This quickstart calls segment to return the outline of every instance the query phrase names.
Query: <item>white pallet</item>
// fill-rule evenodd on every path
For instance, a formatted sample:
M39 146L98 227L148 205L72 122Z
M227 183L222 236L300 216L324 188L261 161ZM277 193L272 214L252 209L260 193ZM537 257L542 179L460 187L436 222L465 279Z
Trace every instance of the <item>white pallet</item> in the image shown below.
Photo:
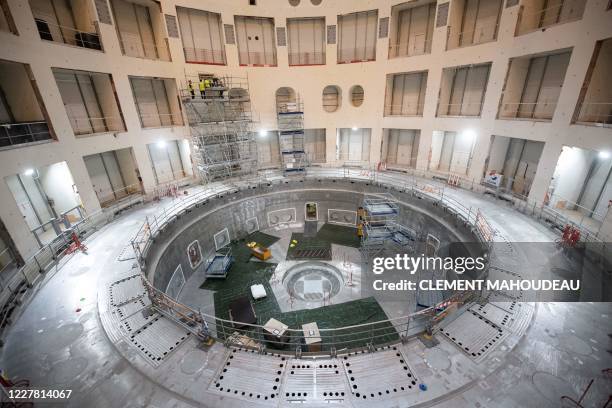
M284 400L288 402L312 402L316 401L339 402L344 401L347 396L347 387L345 373L342 363L337 359L293 359L288 361L285 373L285 379L282 390L281 395Z
M350 389L354 397L362 401L367 400L377 401L383 399L401 396L419 392L419 382L403 354L396 346L381 351L358 353L341 357L341 361L344 367L347 376Z
M253 351L236 348L231 348L221 368L210 385L209 390L218 394L230 396L251 402L277 404L280 393L282 376L287 364L287 358L271 355L263 355Z
M477 361L481 360L499 344L507 336L509 332L501 327L496 325L484 317L471 310L467 310L440 331L466 354L471 358Z
M132 333L129 337L129 341L136 346L148 362L156 366L160 364L169 354L183 343L191 334L184 328L164 317L157 315L142 327Z

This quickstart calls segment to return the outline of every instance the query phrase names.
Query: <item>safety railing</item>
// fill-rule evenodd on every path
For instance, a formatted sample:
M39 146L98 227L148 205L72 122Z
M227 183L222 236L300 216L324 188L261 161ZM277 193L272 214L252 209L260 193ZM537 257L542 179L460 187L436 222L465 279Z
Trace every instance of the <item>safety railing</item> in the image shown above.
M606 127L612 127L612 102L582 102L577 109L577 115L575 123L596 125Z
M466 102L462 103L438 103L437 110L437 117L461 117L463 116L468 117L472 116L476 117L481 115L482 110L483 102Z
M141 188L140 184L132 184L127 186L117 189L110 191L96 191L97 198L102 208L108 207L114 203L118 200L121 200L130 195L135 194L141 194Z
M442 302L430 307L402 317L335 328L320 328L317 337L322 351L315 353L307 353L305 345L310 336L304 333L302 329L288 328L281 338L267 335L263 325L249 324L223 319L194 310L178 302L151 285L143 275L142 280L154 308L165 316L181 323L197 336L203 338L212 337L229 345L243 345L240 341L246 338L258 344L258 352L267 349L286 354L316 354L335 355L340 352L344 353L356 349L394 343L427 330L434 331L436 327L448 313L459 308L475 299L479 294L471 291L457 292Z
M226 55L224 49L218 50L214 50L198 48L187 47L183 47L185 58L185 62L190 63L194 63L216 65L226 65Z
M126 129L122 117L118 116L98 117L74 117L69 114L69 120L75 135L83 135L110 132L124 132Z
M499 24L496 22L492 24L479 24L476 21L476 27L471 30L458 31L461 29L455 26L447 26L447 37L446 50L448 50L486 43L496 41Z
M18 145L29 143L48 141L53 140L48 125L46 121L38 121L36 122L6 123L0 124L0 148L7 148Z
M58 269L53 267L59 265L66 252L66 250L72 242L70 234L74 232L83 240L115 218L115 210L111 207L85 216L80 220L72 224L70 232L62 232L46 243L30 257L25 260L23 265L18 270L4 285L0 292L0 334L11 322L15 307L23 302L23 298L31 293L31 288L47 277L46 272Z
M119 42L124 55L133 57L158 60L167 61L171 61L170 53L167 38L165 38L159 42L144 42L140 36L125 32L121 32Z
M35 22L41 39L51 41L63 43L79 47L102 51L102 47L100 35L98 29L97 22L94 22L95 32L86 32L78 30L74 27L71 27L55 24L40 18L35 18Z
M183 126L183 119L181 114L167 113L147 114L143 113L139 113L141 124L143 128L153 128L171 126Z
M294 53L288 52L288 60L289 66L297 66L320 65L324 65L326 62L326 56L325 52L300 52Z
M376 60L376 55L375 47L370 47L366 49L362 48L358 50L354 48L344 49L338 49L337 54L338 55L337 60L337 64L355 63L368 62Z
M514 103L506 102L502 102L500 108L498 117L501 119L516 119L539 120L552 120L557 104L557 100L542 100L544 101L532 102L518 102Z
M412 104L387 104L384 106L385 116L423 116L424 103Z
M242 66L259 66L264 67L277 66L277 57L276 52L265 52L243 51L239 53L239 64Z
M427 37L432 37L432 33L418 33L420 34L415 34L397 43L389 44L388 59L414 56L428 54L431 52L432 39Z
M531 6L530 2L523 4L520 8L515 32L515 36L519 36L524 34L555 25L577 20L581 19L585 8L586 0L562 0L551 6L537 10L525 7L528 5Z

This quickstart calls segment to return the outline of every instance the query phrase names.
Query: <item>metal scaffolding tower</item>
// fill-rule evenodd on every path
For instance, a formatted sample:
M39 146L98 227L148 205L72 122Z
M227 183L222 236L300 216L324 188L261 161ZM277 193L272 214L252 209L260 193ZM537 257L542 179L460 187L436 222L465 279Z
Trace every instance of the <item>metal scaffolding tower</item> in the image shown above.
M304 120L303 103L298 95L294 102L277 102L277 116L279 135L279 144L282 160L282 164L284 173L303 172L307 165L307 156L305 151L304 134Z
M414 230L403 225L398 222L399 212L399 206L396 199L391 194L385 193L386 194L365 195L362 207L359 212L359 226L361 237L361 243L360 250L364 261L369 262L374 256L380 256L385 249L390 248L395 251L400 250L410 250L414 245L417 235Z
M214 85L205 88L204 92L200 92L197 78L186 78L192 80L191 89L187 83L183 88L181 94L190 126L194 160L198 174L203 182L211 182L217 180L248 175L255 172L257 167L257 155L256 144L252 127L253 119L251 110L248 83L248 78L224 77L217 77Z

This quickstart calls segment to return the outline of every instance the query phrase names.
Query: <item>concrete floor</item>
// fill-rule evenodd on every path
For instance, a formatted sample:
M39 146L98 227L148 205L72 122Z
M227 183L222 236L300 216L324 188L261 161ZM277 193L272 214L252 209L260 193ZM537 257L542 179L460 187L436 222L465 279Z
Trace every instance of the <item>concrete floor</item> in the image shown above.
M28 378L35 388L72 389L73 393L69 401L53 401L49 406L94 407L167 407L200 406L209 407L284 406L283 401L250 402L222 395L208 388L227 355L224 346L217 344L207 351L199 349L194 339L184 342L158 367L151 366L125 344L106 332L98 300L109 283L131 272L134 261L117 261L118 257L146 216L159 212L162 207L171 204L170 198L130 210L87 240L88 254L79 253L64 258L56 270L48 272L9 330L2 350L1 367L8 377ZM474 362L444 336L436 335L439 345L428 349L417 338L398 346L410 366L428 386L427 391L403 397L363 401L353 398L345 399L341 406L376 406L387 407L424 406L451 407L525 407L550 408L564 406L560 401L561 395L579 396L591 379L595 379L584 405L590 407L602 407L612 388L612 377L601 374L602 369L612 367L612 340L608 335L611 331L612 303L541 303L533 306L533 321L516 335L510 336L482 361ZM555 235L544 226L498 201L463 190L452 190L447 193L466 204L480 208L496 231L495 239L501 241L546 242L555 240ZM520 253L498 255L518 268L528 267ZM186 297L190 288L186 284L181 297ZM257 376L257 366L249 368Z

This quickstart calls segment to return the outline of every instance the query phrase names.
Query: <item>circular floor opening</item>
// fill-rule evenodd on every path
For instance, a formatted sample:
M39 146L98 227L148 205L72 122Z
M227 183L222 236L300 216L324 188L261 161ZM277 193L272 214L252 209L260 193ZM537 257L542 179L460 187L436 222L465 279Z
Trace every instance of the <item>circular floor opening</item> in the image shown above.
M288 269L285 273L283 279L283 284L289 294L299 299L307 302L314 301L320 301L324 299L330 299L337 295L344 283L344 279L340 270L332 265L322 262L303 262Z

